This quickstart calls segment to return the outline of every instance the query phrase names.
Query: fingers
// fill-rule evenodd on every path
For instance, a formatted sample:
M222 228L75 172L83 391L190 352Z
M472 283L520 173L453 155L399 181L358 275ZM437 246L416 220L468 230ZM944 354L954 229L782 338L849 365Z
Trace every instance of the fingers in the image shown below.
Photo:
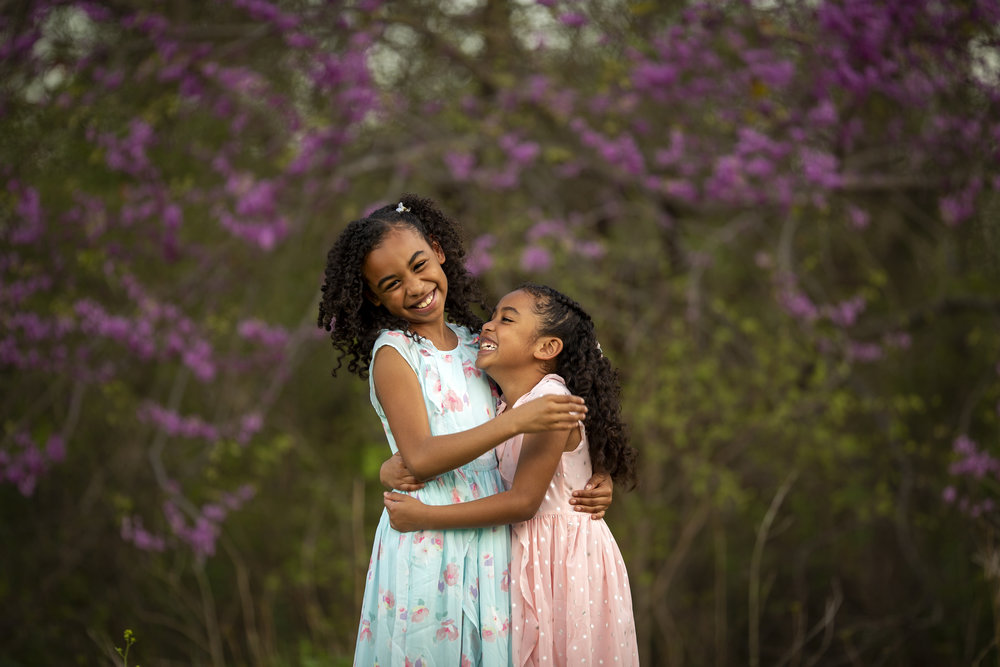
M412 492L423 488L425 484L421 483L401 483L396 487L400 491Z
M583 503L578 502L573 504L574 510L576 511L592 513L600 511L605 511L608 507L608 503L595 500L588 500L587 502Z
M564 395L554 394L550 396L557 401L555 402L560 402L572 404L577 404L580 406L585 406L585 402L583 398L579 396L573 395Z
M600 488L591 488L593 489L576 490L572 491L571 504L578 504L574 501L580 501L581 503L590 505L610 502L612 498L611 494L604 489Z
M553 407L572 413L581 413L586 414L587 408L585 401L581 397L568 395L548 395L553 403Z

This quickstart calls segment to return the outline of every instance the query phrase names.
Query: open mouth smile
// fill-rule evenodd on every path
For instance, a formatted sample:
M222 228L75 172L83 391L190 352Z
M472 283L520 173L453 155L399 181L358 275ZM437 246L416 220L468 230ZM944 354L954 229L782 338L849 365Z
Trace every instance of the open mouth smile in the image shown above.
M431 305L434 301L436 296L437 290L435 289L430 292L423 300L417 303L410 307L410 308L418 310L426 308Z

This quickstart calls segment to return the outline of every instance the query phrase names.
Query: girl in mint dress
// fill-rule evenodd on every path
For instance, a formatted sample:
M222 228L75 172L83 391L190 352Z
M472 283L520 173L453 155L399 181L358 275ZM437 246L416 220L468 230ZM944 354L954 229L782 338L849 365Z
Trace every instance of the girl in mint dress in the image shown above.
M387 513L383 513L376 531L375 542L367 576L355 661L356 665L509 665L510 598L509 594L510 535L507 525L478 529L400 533L390 528ZM473 366L479 343L465 328L453 327L460 340L455 350L439 351L428 341L416 342L397 331L385 331L375 343L375 351L388 344L400 353L420 379L432 433L454 433L475 427L495 417L496 399L483 373ZM410 494L429 505L441 505L470 501L502 490L496 454L491 450L467 464L427 482L423 488ZM371 382L371 401L381 420L392 452L397 451L394 437Z
M478 345L475 333L483 323L469 305L482 302L477 286L464 265L464 252L456 224L444 217L429 200L406 195L398 205L382 207L366 217L349 223L328 253L318 323L329 332L335 349L340 352L334 375L347 357L347 370L369 380L372 404L381 421L390 447L425 484L410 494L429 505L459 504L497 493L503 488L493 447L518 433L570 428L585 410L578 397L546 397L496 416L497 397L485 375L474 366ZM391 527L384 511L376 531L366 582L354 658L356 666L411 667L501 666L510 664L509 529L505 526L399 534ZM605 487L587 493L596 510L606 509L610 496Z

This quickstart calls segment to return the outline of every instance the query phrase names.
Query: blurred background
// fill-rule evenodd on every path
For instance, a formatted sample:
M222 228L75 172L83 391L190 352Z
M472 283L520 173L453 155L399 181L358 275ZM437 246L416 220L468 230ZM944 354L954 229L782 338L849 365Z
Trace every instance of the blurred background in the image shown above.
M642 1L328 0L6 0L0 19L0 666L74 665L127 664L313 666L350 664L371 540L382 506L376 471L388 451L364 382L345 372L330 376L337 358L315 319L326 250L347 222L410 191L432 198L464 227L470 263L492 302L524 279L548 283L578 299L594 316L604 351L622 371L626 420L641 457L641 487L617 492L608 519L628 564L644 665L986 665L1000 661L1000 546L997 541L1000 459L1000 2L989 0Z

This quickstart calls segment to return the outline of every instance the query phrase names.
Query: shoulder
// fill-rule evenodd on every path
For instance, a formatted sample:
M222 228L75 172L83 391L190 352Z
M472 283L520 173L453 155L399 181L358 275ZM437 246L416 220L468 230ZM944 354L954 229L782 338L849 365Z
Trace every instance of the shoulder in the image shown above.
M568 395L571 393L565 383L565 381L559 374L548 374L541 379L527 394L533 398L554 394Z
M373 348L376 349L386 344L406 344L414 342L404 332L397 330L382 330L378 337L376 339Z
M383 330L374 342L372 350L372 355L373 365L380 356L385 356L377 354L385 347L390 347L396 351L410 366L416 366L419 362L419 344L405 333L399 330Z

